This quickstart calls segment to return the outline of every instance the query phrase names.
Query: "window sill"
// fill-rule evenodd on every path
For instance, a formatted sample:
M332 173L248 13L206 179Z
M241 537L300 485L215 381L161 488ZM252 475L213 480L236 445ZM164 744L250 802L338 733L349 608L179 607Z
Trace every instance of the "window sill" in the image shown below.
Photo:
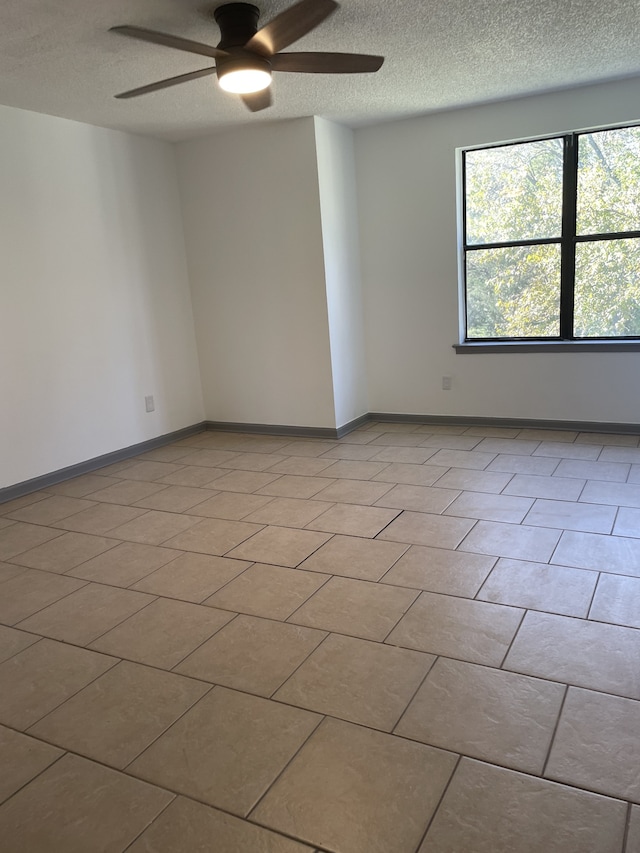
M564 352L640 352L640 340L616 341L570 341L562 342L538 341L526 342L522 341L488 342L468 342L452 345L457 354L504 353Z

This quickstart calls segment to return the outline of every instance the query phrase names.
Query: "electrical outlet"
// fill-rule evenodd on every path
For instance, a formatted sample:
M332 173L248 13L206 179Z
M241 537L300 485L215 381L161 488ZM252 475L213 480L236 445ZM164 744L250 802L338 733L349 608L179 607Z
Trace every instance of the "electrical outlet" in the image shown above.
M148 396L145 396L145 408L147 413L155 411L155 406L153 394Z
M452 389L452 377L450 376L443 376L442 379L442 389L447 391Z

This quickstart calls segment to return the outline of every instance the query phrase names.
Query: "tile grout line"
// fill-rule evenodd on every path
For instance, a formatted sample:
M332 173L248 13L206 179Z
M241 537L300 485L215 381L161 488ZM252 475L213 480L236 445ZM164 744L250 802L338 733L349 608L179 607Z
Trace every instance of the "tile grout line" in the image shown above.
M569 685L566 686L560 706L559 711L551 736L545 760L539 777L545 779L547 778L546 774L553 747L555 741L567 698L570 687Z
M415 853L419 853L420 850L426 839L430 829L434 821L445 798L445 797L462 761L462 755L458 754L457 760L450 776L446 784L431 816L416 848L415 849Z

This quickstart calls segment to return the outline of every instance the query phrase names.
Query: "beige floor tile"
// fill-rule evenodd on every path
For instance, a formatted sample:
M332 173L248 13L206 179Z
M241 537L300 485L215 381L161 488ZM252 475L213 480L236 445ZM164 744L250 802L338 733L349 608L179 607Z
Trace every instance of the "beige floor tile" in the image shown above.
M574 478L624 483L628 475L630 467L629 463L597 461L584 461L569 459L562 459L553 476Z
M440 657L395 729L394 733L459 753L534 774L541 775L565 693L564 686L495 669Z
M628 483L636 484L640 483L640 464L632 464L628 479Z
M236 436L236 441L224 446L227 446L231 449L236 449L240 452L265 453L274 453L285 456L289 455L290 450L284 449L289 447L291 443L291 438L282 436L253 434L247 433L240 437Z
M578 434L576 443L620 446L637 447L638 443L638 435L633 435L583 432Z
M20 508L28 506L51 496L48 491L38 491L4 502L0 506L0 516L4 516L4 515Z
M26 729L118 662L112 658L66 644L44 639L21 652L0 665L0 722L21 730Z
M640 670L637 665L640 655L640 633L632 628L622 627L556 615L528 612L504 663L505 669L628 697L640 700Z
M89 509L71 516L53 525L61 530L68 530L86 534L103 535L108 533L115 528L128 522L144 514L144 509L105 503L100 503Z
M596 460L602 449L602 445L589 445L583 444L552 441L543 441L534 452L532 456L539 456L581 460Z
M405 447L389 446L380 448L376 445L376 452L371 461L393 463L422 464L436 453L437 447L414 446ZM423 441L420 445L424 445Z
M271 525L295 528L301 528L315 519L334 505L324 500L305 500L286 498L269 499L268 504L246 516L246 521L267 525Z
M239 690L268 697L278 688L318 645L327 636L324 632L270 620L240 615L195 651L178 666L175 671L196 678Z
M334 634L329 636L275 694L277 700L352 722L388 731L392 729L435 659L432 655L396 648L351 637Z
M436 480L437 488L442 488L477 492L500 493L511 479L512 474L492 471L478 471L467 469L450 469Z
M597 579L597 573L574 568L501 558L476 597L480 600L577 617L587 617Z
M9 579L20 574L24 573L25 568L14 564L4 563L0 563L0 584Z
M324 476L324 471L322 477L310 476L284 475L273 481L267 485L258 490L258 494L278 497L285 497L305 499L313 497L320 491L336 481Z
M7 660L32 645L41 638L24 632L20 630L2 625L0 625L0 662Z
M78 533L70 532L63 534L13 558L19 565L51 572L63 573L104 552L119 544L119 540Z
M270 473L277 473L283 475L296 475L313 477L323 471L332 464L334 460L321 457L308 457L290 456L273 465L268 469Z
M67 755L54 764L0 808L0 837L11 840L11 853L51 853L59 851L66 853L86 853L99 850L103 853L122 853L172 800L172 794L76 756Z
M630 483L614 483L589 480L586 485L580 497L581 502L611 505L625 507L640 507L640 484Z
M441 448L455 450L472 450L481 442L481 437L472 435L454 435L441 434L437 435L431 435L425 438L421 441L419 446L429 449L436 449Z
M402 555L407 549L406 545L399 543L336 535L303 562L299 567L302 569L355 578L363 580L377 581Z
M208 606L220 607L224 609L283 621L290 615L327 581L328 576L321 574L265 564L255 564L205 601Z
M271 526L265 528L232 550L226 555L233 558L283 566L294 567L298 565L330 538L330 534L307 530Z
M640 448L636 447L606 446L598 457L599 461L610 463L631 463L635 464L640 463Z
M225 469L219 469L210 467L189 465L186 465L178 471L160 478L156 484L183 486L188 487L209 487L214 488L215 480L218 477L228 473Z
M242 816L248 813L318 725L322 718L313 713L222 687L216 687L177 722L127 769L132 774Z
M355 536L372 538L389 525L399 514L398 510L351 504L337 504L307 524L307 528L327 532Z
M406 552L382 579L383 583L440 593L474 598L496 561L494 557L466 553L430 547L413 545Z
M491 461L495 458L496 454L489 452L482 452L475 450L461 450L447 449L443 448L438 450L429 460L429 465L436 465L449 468L484 470Z
M368 461L377 453L379 448L365 444L356 444L340 443L325 452L322 457L324 459L358 461Z
M640 702L576 688L569 688L545 773L548 778L623 799L640 802L640 777L638 773L640 758Z
M192 453L186 455L181 458L181 464L193 467L204 467L215 468L219 466L223 463L231 463L239 454L234 451L220 449L207 448L194 450Z
M18 523L9 518L4 517L0 517L0 529L8 527L13 525Z
M192 508L190 512L191 516L198 516L228 520L241 520L252 513L260 509L275 499L271 497L233 492L219 492L214 496Z
M502 494L492 494L472 492L462 492L444 511L444 515L446 515L514 523L520 523L532 506L533 500L521 497L514 497Z
M376 506L387 507L426 513L442 513L460 493L459 491L429 487L405 485L401 484L392 487L383 497L376 501Z
M87 580L118 586L126 587L136 582L180 555L179 551L167 548L135 543L124 543L86 562L70 571L73 576Z
M228 468L240 471L254 471L258 472L267 470L288 457L272 453L250 452L237 454L233 459L228 462L223 462L218 465L222 468Z
M234 614L212 608L176 600L158 599L104 634L91 645L93 649L112 655L163 669L171 669L230 620Z
M91 500L106 503L110 503L118 505L131 505L137 501L145 499L152 495L161 493L167 488L166 484L153 483L135 480L121 480L116 483L94 492L91 496Z
M630 812L630 818L627 838L626 841L625 853L640 853L640 806L632 806Z
M587 532L608 533L612 531L617 509L611 506L570 502L566 501L537 499L524 520L526 524L534 526L575 530Z
M506 487L503 494L520 496L525 497L554 499L568 501L574 501L578 499L587 481L581 479L560 477L516 474Z
M361 480L369 480L380 474L387 468L387 464L382 462L339 460L327 468L322 472L323 476L331 478Z
M416 427L415 432L421 433L427 435L462 435L468 433L468 428L465 426L460 426L452 424L436 423L425 422Z
M95 505L94 502L81 499L55 495L6 514L10 518L27 523L46 525L53 523L76 513L90 508Z
M521 429L517 436L519 439L532 440L547 441L564 442L571 443L575 441L578 435L576 431L557 429L559 430L533 428Z
M474 425L469 427L465 431L465 435L470 435L484 438L513 439L517 438L521 430L516 427L487 426L481 425Z
M290 621L307 626L372 640L382 641L418 596L416 591L342 577L333 577L308 601L290 617Z
M170 463L150 461L133 461L131 464L120 473L121 479L130 480L153 481L179 470L181 465Z
M640 541L635 538L581 532L565 531L562 536L552 558L554 564L604 571L610 573L636 576L640 577Z
M209 489L186 486L171 485L151 495L136 502L135 506L174 513L186 512L218 493Z
M395 485L399 484L421 486L430 486L440 478L445 473L447 469L442 467L426 464L419 465L408 463L402 463L398 462L387 465L382 472L373 477L373 481L390 483Z
M246 523L239 521L232 521L206 518L201 520L184 532L164 542L165 547L178 548L184 550L221 556L262 529L260 525Z
M9 625L13 625L58 600L72 593L84 585L83 581L51 573L28 569L4 582L1 587L2 591L0 595L0 622Z
M280 452L285 456L310 457L318 457L338 446L336 441L331 440L327 441L323 440L304 440L300 439L289 443L280 448Z
M620 853L623 841L627 805L617 801L469 759L463 757L434 820L418 853L522 853Z
M477 522L471 519L445 517L433 514L404 511L401 515L389 524L379 535L379 539L443 548L455 549Z
M328 501L340 503L366 505L372 505L392 488L390 484L374 483L369 481L342 479L323 489L315 495L316 500Z
M262 801L252 816L259 823L295 836L309 843L343 853L413 853L422 836L454 769L456 758L451 754L342 721L327 719L317 730Z
M313 853L312 848L215 809L179 796L127 851L127 853L193 853L197 851L212 851L211 845L214 838L216 847L222 853Z
M133 589L182 600L200 603L250 566L248 562L195 553L184 553L142 579L131 587Z
M386 432L381 434L372 440L371 444L377 446L412 447L416 447L422 444L425 437L422 433L412 433Z
M220 477L216 477L214 483L217 490L245 493L252 493L267 486L271 483L279 479L280 475L272 473L245 471L231 471Z
M499 454L487 467L486 471L493 472L500 472L518 474L525 476L529 475L538 476L551 476L559 463L559 458L532 456L521 456L506 454ZM506 488L504 493L509 493Z
M35 547L60 535L60 531L35 525L18 522L0 530L0 560L9 560L17 555Z
M76 477L47 487L47 491L52 494L64 495L68 497L82 498L111 485L116 485L120 480L116 478L91 473Z
M159 545L174 537L178 537L182 533L200 522L198 517L176 513L151 510L131 521L110 531L112 536L123 540L150 545Z
M467 661L494 666L500 665L518 628L524 611L520 609L427 592L423 592L387 639L388 643Z
M30 728L30 733L62 747L120 769L125 767L210 689L209 685L174 674L122 661Z
M618 511L613 530L613 534L617 536L623 536L627 537L640 538L640 508L633 508L621 507Z
M86 645L99 636L154 601L153 596L99 584L89 583L78 590L31 616L20 623L20 629L78 645Z
M484 452L494 454L506 453L514 455L530 455L539 448L540 442L521 439L515 439L495 437L485 437L475 448L475 452Z
M190 452L188 448L176 446L169 445L159 447L141 454L137 458L142 461L177 462Z
M518 525L480 520L460 545L460 550L483 554L525 560L549 561L561 536L560 530L524 525Z
M624 625L640 629L640 578L627 577L602 573L600 577L589 615L590 619L598 621Z
M0 754L2 758L2 772L0 776L0 804L48 767L55 761L63 755L63 751L57 748L7 728L0 726Z

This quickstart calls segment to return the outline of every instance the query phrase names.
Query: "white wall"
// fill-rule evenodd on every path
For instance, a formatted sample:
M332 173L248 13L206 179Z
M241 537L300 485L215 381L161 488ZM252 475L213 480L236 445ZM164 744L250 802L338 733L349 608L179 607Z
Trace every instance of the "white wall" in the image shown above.
M322 427L335 427L318 179L313 118L240 128L176 146L177 150L189 268L206 417L218 421Z
M203 412L173 150L169 144L0 106L0 488L202 421ZM145 414L144 395L155 396L156 412Z
M353 133L350 129L316 117L315 128L326 289L336 424L342 426L367 413L367 395L363 308L361 279Z
M370 411L380 412L635 423L640 422L640 353L560 353L456 355L451 346L458 342L458 275L457 266L455 148L630 121L640 120L639 80L630 80L444 113L355 131ZM442 375L453 376L453 390L441 391Z

